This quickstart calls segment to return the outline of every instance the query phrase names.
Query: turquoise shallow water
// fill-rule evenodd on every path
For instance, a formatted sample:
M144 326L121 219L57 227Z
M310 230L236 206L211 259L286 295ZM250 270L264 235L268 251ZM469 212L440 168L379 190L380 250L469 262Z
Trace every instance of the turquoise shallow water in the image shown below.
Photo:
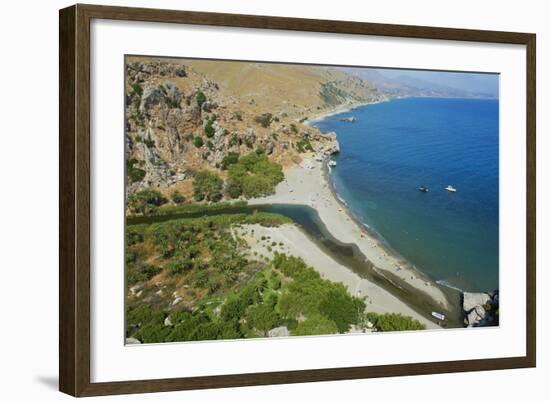
M467 291L486 291L498 288L499 242L499 200L498 193L499 167L498 100L475 99L406 98L361 107L349 112L329 117L313 124L324 131L336 131L342 152L335 158L337 165L330 174L335 189L357 218L376 231L393 249L413 263L417 268L439 282ZM343 122L339 119L352 116L356 117L356 123ZM419 185L426 185L430 192L424 193L416 190ZM455 194L444 190L448 184L458 189Z

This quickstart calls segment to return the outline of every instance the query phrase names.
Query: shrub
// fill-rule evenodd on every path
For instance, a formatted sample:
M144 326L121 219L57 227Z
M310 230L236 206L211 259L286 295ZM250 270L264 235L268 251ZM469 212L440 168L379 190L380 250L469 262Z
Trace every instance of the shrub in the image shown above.
M200 148L204 145L204 141L203 141L202 137L198 136L195 136L193 140L193 145L194 143L195 147Z
M143 90L140 84L139 83L135 83L130 87L132 87L133 95L140 97L142 96Z
M190 270L192 269L194 265L192 259L183 258L181 259L172 260L166 267L167 270L170 275L177 275L182 273L185 271Z
M239 198L242 194L243 192L241 182L240 184L239 182L229 179L226 185L226 192L230 198L234 199Z
M294 330L292 330L292 335L300 336L301 335L314 335L333 334L338 333L338 328L334 321L320 315L314 315L304 320L306 321L299 322Z
M426 329L426 326L417 320L399 313L393 313L377 314L372 312L366 314L367 320L369 320L378 331L394 331L417 330L422 330Z
M215 128L214 130L213 124L215 120L215 119L214 115L212 118L208 119L205 125L204 130L207 137L207 138L211 138L213 137L215 133Z
M313 148L309 140L310 139L305 138L298 142L297 141L296 147L299 153L303 153L307 151L313 151Z
M235 164L238 162L240 155L238 152L230 152L222 158L221 166L222 170L226 170L231 164Z
M128 198L128 207L136 213L142 213L146 214L152 211L166 202L166 200L161 193L155 190L147 189L135 193Z
M255 328L261 331L266 335L268 331L276 326L280 322L280 317L274 309L274 304L258 304L260 305L255 305L249 308L247 315L247 320L250 325Z
M240 141L238 135L234 133L228 143L229 147L231 147L235 146L240 145Z
M155 266L147 264L141 264L133 265L127 264L127 284L131 286L139 282L147 281L159 273L160 273L161 269Z
M171 198L174 203L176 204L180 204L184 202L185 202L185 198L178 190L174 190L171 194Z
M291 123L290 126L291 131L295 134L299 133L298 132L297 126L293 123Z
M196 94L196 98L197 104L199 107L200 108L202 108L202 106L206 100L206 96L205 95L202 91L198 90Z
M255 117L254 121L259 124L263 127L265 128L269 127L273 119L273 117L271 113L264 113L260 115Z
M134 158L127 160L126 165L126 171L130 182L133 183L142 181L146 174L146 171L135 166L140 163Z
M203 170L198 172L194 177L193 186L194 198L198 201L206 200L216 202L221 200L222 196L223 180L216 174L207 170Z
M155 142L151 138L147 138L143 140L143 141L148 148L151 148L155 146Z

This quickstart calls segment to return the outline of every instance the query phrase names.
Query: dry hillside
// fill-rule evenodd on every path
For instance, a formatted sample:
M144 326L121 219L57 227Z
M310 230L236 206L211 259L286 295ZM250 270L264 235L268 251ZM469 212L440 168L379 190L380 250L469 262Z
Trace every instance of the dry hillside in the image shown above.
M126 113L127 193L132 194L144 188L155 188L166 194L176 188L189 198L194 174L200 170L212 170L224 177L226 172L223 168L224 158L231 153L245 154L254 151L263 152L272 160L287 166L299 162L304 153L315 153L320 157L339 151L334 134L324 133L303 123L307 118L342 106L379 100L384 96L367 82L337 69L315 66L135 57L126 59Z

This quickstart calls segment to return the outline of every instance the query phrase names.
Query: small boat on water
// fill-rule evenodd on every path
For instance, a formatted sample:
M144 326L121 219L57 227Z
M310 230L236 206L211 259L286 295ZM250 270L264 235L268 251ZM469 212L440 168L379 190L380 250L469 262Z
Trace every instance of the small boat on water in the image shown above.
M428 188L424 186L420 186L419 188L418 186L418 190L422 192L428 192L429 190Z
M341 120L339 121L352 123L356 122L356 118L353 116L350 117L344 118L339 119Z
M444 189L447 190L449 192L457 192L457 191L453 186L449 185Z
M333 167L334 167L338 164L333 160L332 160L328 162L328 166Z
M444 321L445 319L445 315L442 314L434 311L430 314L434 317L439 320Z

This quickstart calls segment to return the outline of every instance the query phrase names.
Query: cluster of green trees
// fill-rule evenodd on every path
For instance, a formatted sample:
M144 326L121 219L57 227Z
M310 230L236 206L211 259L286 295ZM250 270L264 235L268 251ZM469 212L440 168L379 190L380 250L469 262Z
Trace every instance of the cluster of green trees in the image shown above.
M296 143L296 148L299 153L304 153L307 151L313 151L313 148L308 138L303 138L303 139Z
M140 191L133 195L129 196L127 201L128 207L132 213L150 214L156 210L160 206L167 202L167 200L159 191L150 189L146 189Z
M254 119L256 123L260 124L262 127L266 128L270 126L272 121L273 121L273 115L270 113L264 113L260 115L255 117Z
M248 260L244 255L238 239L234 238L226 229L232 225L223 219L200 218L141 226L129 231L134 248L151 240L160 257L167 261L165 268L170 276L183 277L194 289L207 289L207 295L198 301L192 311L181 309L168 312L160 305L135 301L129 302L127 321L127 336L136 338L143 342L155 342L246 338L267 336L269 330L281 326L286 326L292 335L330 334L347 332L352 325L359 325L364 319L365 303L363 299L351 296L343 285L322 279L314 269L306 265L302 259L277 253L273 260L261 268L259 262ZM243 274L253 278L244 281L240 279ZM164 325L167 317L172 325ZM178 265L184 267L172 271Z
M302 316L302 320L295 328L299 334L318 334L343 333L349 330L351 325L358 325L361 321L366 306L363 298L351 296L344 285L340 283L335 283L321 278L318 272L306 265L304 261L300 258L283 254L276 254L273 260L273 266L286 276L293 279L284 287L279 304L279 308L284 316L289 319L297 319Z
M207 170L203 170L196 173L193 183L193 195L195 200L200 201L206 200L213 202L217 202L221 200L223 196L222 189L223 191L223 180L215 173Z
M281 165L275 162L270 161L266 155L261 152L253 152L241 157L237 152L229 152L222 161L220 166L222 170L228 170L228 178L224 185L223 179L215 173L207 170L200 171L196 173L193 183L194 199L198 201L206 200L212 202L218 202L223 198L224 190L228 197L235 199L241 197L250 198L268 195L274 192L276 185L284 179L284 175Z
M377 314L372 312L366 313L366 318L373 326L378 331L384 332L389 331L398 331L421 330L427 329L425 325L412 317L402 315L401 313L393 313Z
M200 107L198 108L202 108L202 106L207 99L206 98L205 94L200 90L198 90L195 96L197 104Z
M239 158L237 162L228 166L228 180L226 188L228 195L232 198L237 198L242 195L246 198L250 198L268 195L274 192L276 185L284 179L284 175L280 164L270 161L266 155L253 152Z
M211 138L214 136L215 132L213 125L216 119L216 115L214 114L211 115L206 121L204 128L205 133L207 137L207 138Z
M366 327L369 321L379 331L425 329L424 325L409 317L398 314L374 314L366 311L365 299L350 295L344 285L326 280L300 258L276 253L272 259L266 261L249 258L245 242L233 233L234 227L246 224L278 225L289 222L288 218L274 214L260 212L252 214L225 214L195 218L186 218L151 224L129 225L126 232L127 251L126 268L128 289L137 283L145 283L140 297L130 296L127 303L126 336L135 338L145 343L179 341L249 338L267 336L269 331L284 325L292 335L312 335L344 333L355 327ZM172 292L185 287L186 305L180 304L173 307ZM165 290L159 291L157 286L146 282L158 274L162 278ZM202 205L207 208L215 208L220 205ZM175 208L184 208L198 205L183 205Z
M142 181L146 174L146 171L138 167L139 165L140 167L140 162L136 159L135 158L131 158L126 161L126 170L127 176L130 182L133 183Z

